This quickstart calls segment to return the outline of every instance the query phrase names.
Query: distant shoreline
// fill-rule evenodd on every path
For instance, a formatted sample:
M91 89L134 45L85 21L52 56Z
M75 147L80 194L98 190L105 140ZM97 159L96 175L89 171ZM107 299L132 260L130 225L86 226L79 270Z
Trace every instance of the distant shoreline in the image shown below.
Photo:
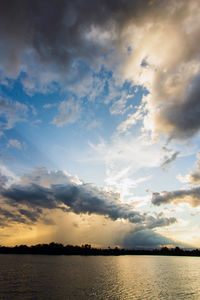
M53 243L47 244L39 244L31 246L23 245L16 246L12 247L0 246L0 254L21 254L44 255L72 255L95 256L109 256L132 255L147 255L182 256L196 256L196 257L200 256L200 249L193 249L189 250L178 248L180 247L170 248L165 247L158 249L124 249L116 247L112 248L109 247L105 249L91 247L91 245L87 244L81 246L77 246L67 245L65 246L59 243Z

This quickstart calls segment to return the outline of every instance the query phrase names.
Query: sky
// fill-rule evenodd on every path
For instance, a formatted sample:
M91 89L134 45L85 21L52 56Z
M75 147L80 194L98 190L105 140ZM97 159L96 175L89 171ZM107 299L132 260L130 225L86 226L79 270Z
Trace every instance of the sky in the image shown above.
M200 102L200 58L199 54L200 18L200 0L72 0L49 1L45 0L0 1L0 245L48 243L52 241L79 245L87 243L97 247L151 248L167 246L200 247Z

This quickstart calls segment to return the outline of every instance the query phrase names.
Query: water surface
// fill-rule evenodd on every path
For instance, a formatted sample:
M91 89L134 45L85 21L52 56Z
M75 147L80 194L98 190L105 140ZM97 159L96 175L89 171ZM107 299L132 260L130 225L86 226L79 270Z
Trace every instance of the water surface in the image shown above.
M79 300L86 299L100 299L104 300L109 299L117 300L125 299L129 300L134 299L170 299L181 300L200 299L200 258L196 257L143 256L84 256L61 256L33 255L0 255L0 299L24 299L22 300L30 299L35 300L40 299L71 300L75 299Z

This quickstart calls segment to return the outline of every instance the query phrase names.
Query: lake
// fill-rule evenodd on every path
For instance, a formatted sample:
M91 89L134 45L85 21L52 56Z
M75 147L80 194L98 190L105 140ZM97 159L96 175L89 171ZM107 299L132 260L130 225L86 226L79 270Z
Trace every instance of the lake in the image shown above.
M0 300L7 299L11 300L24 299L22 300L30 299L35 300L40 299L71 300L75 299L79 300L86 299L111 299L115 300L120 299L149 299L173 299L177 300L186 299L200 299L200 258L196 257L143 256L66 256L28 255L6 255L0 254Z

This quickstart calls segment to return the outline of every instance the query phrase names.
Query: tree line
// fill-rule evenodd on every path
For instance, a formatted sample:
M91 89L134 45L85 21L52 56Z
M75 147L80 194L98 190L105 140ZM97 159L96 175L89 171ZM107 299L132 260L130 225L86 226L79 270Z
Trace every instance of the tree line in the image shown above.
M43 254L50 255L164 255L187 256L200 256L200 249L192 249L188 250L186 249L182 249L178 247L172 248L164 247L157 249L125 249L116 247L114 248L109 247L101 249L102 248L95 248L88 244L85 244L81 246L65 245L58 243L53 242L48 244L39 244L30 246L24 245L17 245L13 247L0 246L0 254L38 254L45 255Z

